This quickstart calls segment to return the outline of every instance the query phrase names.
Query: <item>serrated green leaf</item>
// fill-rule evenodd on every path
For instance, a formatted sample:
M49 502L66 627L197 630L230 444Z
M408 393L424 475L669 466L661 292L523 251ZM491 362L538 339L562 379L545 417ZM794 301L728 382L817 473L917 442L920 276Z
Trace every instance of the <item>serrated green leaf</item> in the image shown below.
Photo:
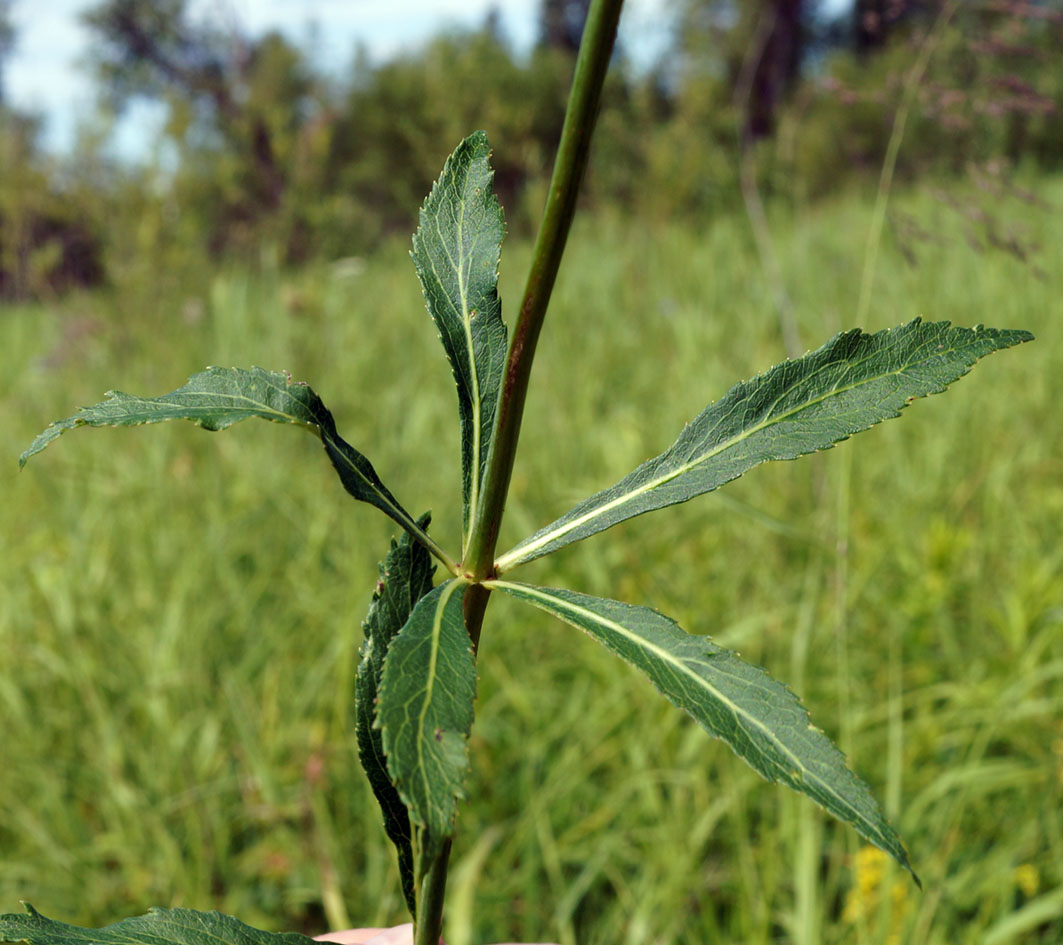
M781 782L811 798L892 857L915 877L900 839L887 822L868 787L848 769L844 756L819 729L814 727L798 697L766 673L704 637L690 635L670 619L650 609L564 590L493 580L486 584L543 610L584 631L645 674L672 703L690 713L709 733L723 740L767 780Z
M81 426L132 426L172 420L188 420L210 431L219 431L243 420L255 417L276 422L297 424L319 435L346 491L355 498L375 506L424 543L455 571L454 563L419 530L412 518L383 484L368 459L338 436L332 415L315 392L305 383L293 382L286 373L269 372L257 367L250 369L210 367L191 377L183 387L157 398L145 398L110 390L104 402L80 410L77 414L54 423L37 436L19 460L20 467L65 432Z
M896 417L913 399L943 391L984 355L1034 338L1027 331L953 327L947 322L924 324L918 319L900 327L867 335L858 329L841 333L815 351L738 384L686 426L673 447L641 465L616 485L592 496L497 559L498 574L640 514L691 499L731 481L758 464L772 460L787 460L831 446L885 419Z
M256 929L230 916L215 912L200 912L184 909L153 909L146 915L129 918L99 929L87 929L48 919L26 904L24 915L12 914L0 916L0 942L26 942L30 945L313 945L313 940L298 933L272 933Z
M463 603L468 584L454 579L439 586L417 603L402 630L392 641L387 654L377 707L377 723L381 728L388 771L415 825L427 829L436 843L453 834L457 800L463 796L463 783L468 764L467 739L472 726L476 684L475 660L464 622Z
M416 910L414 876L413 841L408 812L388 773L380 730L375 728L376 702L387 652L391 642L405 624L417 602L432 590L433 567L428 552L405 533L396 543L393 539L388 555L379 568L380 579L363 626L365 640L356 679L356 733L360 760L383 813L385 832L397 849L403 893L412 915ZM426 513L416 524L427 533L431 516Z
M411 252L429 312L436 325L453 372L458 392L462 447L464 533L467 539L476 517L506 358L507 334L497 290L500 248L504 233L503 212L492 190L493 172L489 164L490 150L486 134L479 130L463 141L449 158L423 207Z

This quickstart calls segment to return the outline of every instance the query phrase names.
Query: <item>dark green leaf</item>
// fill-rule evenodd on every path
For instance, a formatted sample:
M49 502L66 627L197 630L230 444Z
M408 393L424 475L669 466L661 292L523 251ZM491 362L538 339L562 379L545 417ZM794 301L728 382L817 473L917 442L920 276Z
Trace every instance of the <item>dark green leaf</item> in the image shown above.
M405 533L398 542L392 541L390 552L380 567L380 579L364 624L365 641L356 679L356 732L360 759L383 814L385 831L397 850L404 896L412 915L416 910L412 837L408 812L388 774L380 730L374 727L377 695L390 642L407 621L416 603L432 590L433 569L428 551ZM425 514L416 524L426 532L431 516Z
M0 942L26 942L32 945L313 945L313 940L297 933L271 933L253 928L230 916L214 912L198 912L185 909L154 909L145 915L126 919L100 929L81 928L46 918L26 903L26 915L11 914L0 916Z
M708 732L724 741L766 779L782 782L807 795L911 871L903 844L886 820L867 786L848 769L843 755L820 730L812 725L805 709L792 692L761 669L741 660L736 654L720 647L707 638L688 634L672 620L650 609L559 589L497 581L486 583L545 611L582 630L646 674L657 688L674 704L690 713Z
M418 529L415 522L383 484L368 460L338 435L332 415L314 391L304 383L293 382L287 374L270 372L257 367L249 369L211 367L191 377L186 385L159 398L143 398L116 391L109 391L104 402L82 409L74 416L58 421L39 434L19 459L20 467L66 431L82 426L131 426L178 419L188 420L210 431L218 431L251 417L299 425L319 435L343 485L350 495L377 507L425 544L449 566L454 566L448 557Z
M477 131L464 140L450 157L420 212L419 227L413 239L413 258L430 314L438 329L457 384L462 438L464 529L467 538L475 521L505 363L507 340L497 289L497 271L504 226L502 210L492 190L493 172L489 164L490 150L485 132Z
M463 602L468 583L453 580L439 586L418 602L402 630L392 641L388 651L378 698L377 723L381 728L388 771L415 825L425 828L437 842L453 833L457 799L464 796L462 786L467 767L467 739L472 726L476 684L475 658L464 623Z
M591 497L499 558L498 573L587 537L634 516L683 501L715 489L767 460L785 460L828 447L899 413L912 399L940 392L965 373L982 356L1033 338L1027 331L952 327L947 322L924 324L919 319L897 328L867 335L858 329L841 333L819 349L737 385L685 427L675 445L645 463L615 485Z

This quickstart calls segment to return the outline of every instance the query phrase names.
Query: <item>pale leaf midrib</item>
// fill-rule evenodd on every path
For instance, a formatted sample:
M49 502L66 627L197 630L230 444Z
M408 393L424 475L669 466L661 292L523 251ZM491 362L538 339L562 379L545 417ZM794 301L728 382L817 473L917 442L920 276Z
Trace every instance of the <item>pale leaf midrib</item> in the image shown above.
M462 323L465 336L472 391L472 431L473 443L470 473L470 487L467 530L463 544L463 556L466 543L475 530L479 499L482 408L471 321L468 306L468 292L465 282L465 257L464 234L466 203L465 190L469 181L469 171L466 167L462 185L462 195L459 202L460 209L457 228L458 260L457 273Z
M429 666L422 705L418 716L417 739L418 770L421 775L426 803L434 796L428 775L428 767L424 755L424 726L435 683L442 623L447 604L460 582L452 581L450 586L442 590L434 612L431 636Z
M320 427L320 423L315 419L309 422L288 411L277 409L260 400L238 391L234 392L183 389L167 396L173 397L179 393L183 400L168 400L164 397L152 398L115 391L112 395L141 406L167 407L205 410L209 408L238 410L245 409L259 415L266 413L295 424ZM254 384L261 384L300 404L312 418L313 412L293 396L286 387L279 386L262 369L208 369L198 376L225 377L235 372L237 376L244 377ZM211 399L217 400L240 401L250 405L247 409L234 405L210 403ZM204 399L208 402L202 406L181 402L194 399Z
M594 622L617 632L640 648L650 651L671 665L679 672L693 680L697 685L709 691L736 716L744 719L761 731L774 746L789 759L803 773L802 780L807 777L828 794L842 807L851 812L852 816L861 823L868 824L867 817L808 768L784 745L780 743L774 733L762 722L749 716L747 712L686 666L681 659L653 644L619 624L579 605L528 586L504 581L487 581L485 586L509 590L516 595L554 602L557 607L582 615ZM542 609L556 616L556 611L549 607L540 605Z
M770 418L726 440L692 460L611 500L588 511L581 516L541 536L533 542L519 544L498 558L495 572L500 573L524 561L536 551L585 524L669 482L737 445L763 430L782 422L832 397L841 395L864 385L887 377L900 375L919 362L912 361L897 369L868 377L845 387L834 388L820 396L803 402L788 412ZM785 396L785 391L774 401L773 406ZM869 355L856 364L870 359L873 355ZM809 375L803 383L814 375Z
M246 395L204 391L186 391L180 396L190 400L198 397L208 401L201 405L132 395L121 393L121 400L110 406L121 407L123 402L145 408L149 406L179 409L208 410L243 410L260 415L266 412L285 421L309 426L313 425L288 412L271 407ZM244 408L237 405L228 405L216 403L220 397L230 401L242 401L252 406ZM215 402L211 403L209 398L214 398Z
M463 194L457 201L459 210L456 225L457 258L451 254L451 248L443 232L439 213L434 217L435 229L441 251L455 273L460 304L460 311L445 289L445 283L436 268L434 259L429 255L432 272L443 291L443 295L461 321L465 339L469 393L472 433L472 447L470 461L470 477L468 505L468 520L463 540L463 553L469 537L474 530L479 498L482 430L482 410L478 376L476 368L474 340L468 306L468 292L465 282L464 266L465 262L464 235L466 201L464 191L468 184L468 167L458 189Z

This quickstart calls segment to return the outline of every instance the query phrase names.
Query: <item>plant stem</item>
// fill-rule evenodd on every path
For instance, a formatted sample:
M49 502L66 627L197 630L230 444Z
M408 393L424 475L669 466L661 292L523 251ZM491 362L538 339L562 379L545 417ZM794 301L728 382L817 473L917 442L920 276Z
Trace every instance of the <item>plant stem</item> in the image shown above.
M491 576L496 543L512 471L534 353L575 210L578 191L587 163L591 139L614 42L623 0L593 0L585 25L551 183L522 303L511 338L480 509L464 562L465 572L477 582Z
M501 390L483 495L463 563L464 573L475 582L466 593L464 615L472 646L477 648L490 591L478 582L493 576L495 548L512 471L534 353L576 207L578 191L587 165L590 143L613 46L623 0L592 0L583 34L549 192L520 309L509 346L505 379ZM418 893L414 945L438 945L450 848L450 839L422 877Z
M444 899L449 857L452 843L448 837L443 843L439 853L421 878L417 898L417 912L414 934L414 945L439 945L441 938Z

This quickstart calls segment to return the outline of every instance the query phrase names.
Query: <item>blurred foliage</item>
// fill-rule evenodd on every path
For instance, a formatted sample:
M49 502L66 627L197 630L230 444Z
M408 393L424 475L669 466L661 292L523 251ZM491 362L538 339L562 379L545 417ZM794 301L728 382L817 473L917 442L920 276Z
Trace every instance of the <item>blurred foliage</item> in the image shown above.
M865 325L874 331L923 312L930 318L1029 327L1039 340L984 364L946 397L930 398L854 443L793 463L772 463L690 506L624 522L613 541L589 540L528 566L527 579L661 608L786 680L883 800L926 885L922 895L807 800L768 784L590 640L552 620L493 599L480 652L481 676L469 783L450 880L448 942L801 945L964 945L994 941L1046 945L1063 941L1063 523L1058 405L1063 396L1063 337L1056 281L1034 279L1016 258L971 252L956 217L941 218L917 268L885 239ZM172 272L123 269L120 286L50 303L9 306L0 320L0 404L3 445L0 566L0 715L8 764L0 766L0 898L12 912L21 898L70 921L102 924L157 904L221 909L273 930L347 928L332 903L346 903L350 924L392 924L404 915L394 859L355 753L351 712L360 627L393 526L345 497L320 450L303 434L266 424L210 434L186 424L83 432L17 473L15 458L43 425L114 386L146 394L172 389L205 363L286 367L327 397L340 427L410 507L433 509L435 534L449 546L460 539L460 479L447 461L460 452L450 371L425 312L403 239L361 265L205 265L175 285ZM709 224L645 223L602 211L577 219L542 340L501 541L506 548L668 443L686 421L731 384L781 359L782 342L745 217L723 213ZM863 194L772 222L801 340L811 347L850 322L874 198ZM1063 218L1039 213L1030 220L1048 272L1063 272ZM505 246L500 295L517 299L531 246L519 238ZM929 186L894 196L894 212L925 220L941 206ZM1063 202L1063 180L1037 179L1046 200Z
M539 45L528 54L515 53L490 15L479 30L449 32L380 64L359 51L343 74L325 76L315 68L312 42L302 47L276 32L254 37L193 17L186 0L105 0L88 13L96 78L115 115L137 100L151 100L167 117L149 158L136 165L105 158L106 136L87 137L68 161L45 159L35 146L31 119L6 112L0 127L5 173L0 184L5 294L37 296L147 267L167 280L209 258L288 264L363 255L413 228L418 208L450 148L473 128L486 128L495 147L496 182L511 234L530 234L542 206L573 65L573 26L586 4L543 2ZM967 178L992 188L1008 187L1013 174L1027 165L1055 169L1063 162L1063 72L1052 66L1063 35L1061 4L1006 0L962 5L941 25L942 0L864 2L848 18L826 23L813 0L676 0L672 48L653 69L635 69L620 50L609 81L583 201L649 221L671 219L694 223L743 204L740 177L756 181L765 199L803 204L846 188L875 186L907 79L930 33L935 49L907 126L896 169L899 182ZM967 216L982 243L1021 252L977 203L952 209Z
M31 117L0 108L0 165L4 169L0 179L0 299L47 298L74 286L99 284L103 278L103 249L96 203L91 187L92 169L84 166L78 175L68 175L41 153L37 143L38 123Z

